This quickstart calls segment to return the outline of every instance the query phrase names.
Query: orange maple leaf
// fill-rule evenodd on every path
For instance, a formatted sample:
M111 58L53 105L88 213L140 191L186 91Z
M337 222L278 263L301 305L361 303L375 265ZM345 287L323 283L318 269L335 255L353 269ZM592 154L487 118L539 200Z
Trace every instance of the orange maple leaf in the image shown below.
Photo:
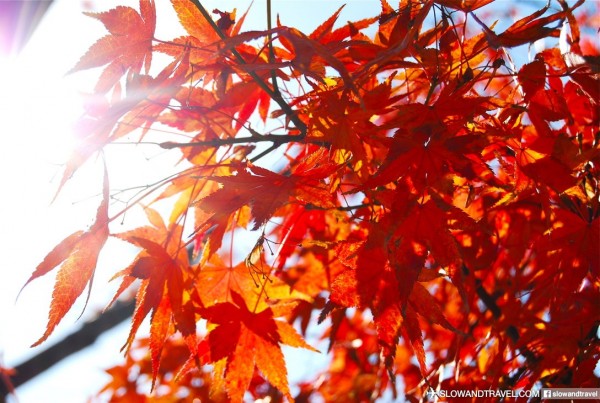
M231 292L231 298L233 302L219 303L208 308L202 309L202 316L216 326L199 345L196 354L190 357L177 376L178 378L193 369L198 361L201 364L215 363L225 358L225 386L232 402L241 402L253 376L255 367L259 369L269 382L286 396L290 401L294 401L289 389L284 358L279 344L285 344L295 347L302 347L313 351L317 351L305 342L292 326L285 322L275 320L275 313L269 308L257 313L252 312L248 309L244 298L235 292Z
M178 225L166 226L158 213L150 208L146 208L146 213L152 225L138 228L115 236L143 249L131 264L114 277L123 276L122 282L111 303L115 301L136 279L141 279L141 284L136 296L136 306L129 335L123 348L130 348L138 329L145 317L151 314L150 343L152 358L153 387L158 373L161 352L172 324L180 331L190 346L196 346L196 329L195 304L201 304L201 302L193 298L189 291L184 289L189 262L186 250L181 243L182 228Z
M54 329L69 310L88 284L91 292L91 287L99 253L107 239L109 234L108 221L108 211L109 189L107 172L105 168L104 174L103 199L97 211L95 222L87 231L78 231L68 236L49 252L44 259L37 267L25 284L23 288L33 280L46 274L62 263L57 275L52 296L49 315L49 320L45 332L41 338L31 346L37 346L47 339Z
M71 70L71 72L108 65L103 72L96 87L97 92L106 92L130 69L136 73L140 72L143 65L148 74L152 57L152 43L156 22L156 13L154 0L140 0L140 13L130 7L119 6L106 12L98 13L87 12L85 14L102 22L110 34L103 37L93 44L90 48Z
M196 281L196 287L204 306L210 306L220 303L231 302L234 293L242 296L247 306L251 307L253 311L260 312L268 308L278 301L287 300L310 299L308 296L298 291L292 290L290 286L278 278L269 276L271 268L261 263L255 267L248 267L244 261L233 267L227 267L214 255L208 264L201 269Z
M217 33L194 4L191 0L170 0L176 12L180 22L189 35L195 37L199 42L199 43L208 45L213 43L219 41L220 37Z

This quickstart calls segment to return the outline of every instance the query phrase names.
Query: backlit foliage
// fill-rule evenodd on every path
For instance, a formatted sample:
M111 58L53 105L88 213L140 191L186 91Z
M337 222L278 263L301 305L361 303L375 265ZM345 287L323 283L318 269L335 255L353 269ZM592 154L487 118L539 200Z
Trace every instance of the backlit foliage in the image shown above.
M261 31L244 31L244 12L206 10L198 0L171 0L186 35L169 40L155 37L157 17L153 0L140 0L139 10L122 6L106 12L88 14L103 23L109 33L91 46L72 71L100 67L94 105L82 121L79 142L66 167L60 187L88 160L102 157L105 146L125 140L182 156L175 173L142 188L126 206L118 202L105 170L102 201L93 225L64 239L35 270L30 281L59 267L46 332L36 344L46 339L93 278L97 257L109 236L137 246L139 253L129 267L114 267L120 285L115 299L131 288L137 290L126 363L108 371L112 379L100 393L116 402L146 401L145 393L157 400L243 401L244 397L307 401L317 397L331 402L370 401L385 395L419 401L428 389L531 389L535 387L600 387L594 369L600 357L598 330L600 315L599 60L592 39L598 39L588 3L557 0L498 29L489 11L507 7L492 0L404 0L392 5L382 0L380 10L365 10L365 19L340 24L341 8L308 34L275 18ZM315 350L304 338L309 324L318 321L331 363L305 383L289 388L282 345ZM144 208L148 224L123 232L111 224L127 210ZM522 49L545 37L548 47L525 60ZM135 338L144 319L150 319L149 338Z

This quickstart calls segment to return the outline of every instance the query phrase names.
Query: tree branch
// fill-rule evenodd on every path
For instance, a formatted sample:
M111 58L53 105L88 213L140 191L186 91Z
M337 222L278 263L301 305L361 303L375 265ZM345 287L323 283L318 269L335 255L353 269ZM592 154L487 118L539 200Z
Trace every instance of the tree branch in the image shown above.
M185 143L167 142L159 143L159 146L165 149L196 147L217 147L236 144L254 143L261 142L272 142L277 145L280 145L288 142L301 141L304 137L301 135L283 135L265 134L265 135L242 137L237 137L221 139L221 138L210 140L200 141Z
M122 322L131 316L134 310L135 300L124 302L117 301L113 306L102 314L97 318L84 324L81 328L50 347L31 358L14 367L14 375L9 376L12 386L16 388L32 379L50 368L65 358L93 344L100 335ZM0 382L0 402L5 401L5 397L10 393L9 387L4 382Z

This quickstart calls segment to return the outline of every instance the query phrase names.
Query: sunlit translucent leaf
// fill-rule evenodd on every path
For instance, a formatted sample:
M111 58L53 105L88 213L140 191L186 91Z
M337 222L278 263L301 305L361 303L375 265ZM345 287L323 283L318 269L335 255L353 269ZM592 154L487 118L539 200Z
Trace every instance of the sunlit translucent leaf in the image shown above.
M77 232L69 236L53 249L36 269L25 285L37 278L46 274L62 263L57 275L51 301L48 323L43 336L32 345L38 345L47 339L81 294L87 285L91 286L99 254L109 235L108 222L109 185L107 173L105 169L104 178L103 199L97 212L94 224L85 232Z

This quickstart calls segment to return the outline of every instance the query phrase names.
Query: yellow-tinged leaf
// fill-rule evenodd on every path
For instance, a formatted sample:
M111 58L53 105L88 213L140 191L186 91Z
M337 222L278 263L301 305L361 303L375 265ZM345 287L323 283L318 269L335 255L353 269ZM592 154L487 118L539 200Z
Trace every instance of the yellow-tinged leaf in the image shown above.
M254 372L254 361L257 345L261 344L255 335L243 326L240 337L232 354L228 356L225 377L225 382L228 394L232 402L242 402L244 395L250 384L251 379Z
M225 371L227 363L226 357L222 359L217 361L213 365L213 373L212 382L210 386L210 393L211 398L223 394L226 389L225 382Z
M308 248L313 246L317 246L321 247L325 249L329 249L329 248L336 243L332 242L326 242L318 240L304 240L299 246L302 248Z
M487 373L490 367L493 363L499 352L499 342L497 338L492 338L479 352L477 356L477 363L479 371L483 374Z
M269 301L276 300L303 299L311 299L303 293L291 289L287 284L275 277L267 279L256 273L243 262L232 268L226 266L214 257L210 263L203 267L196 282L200 297L204 305L208 306L231 301L232 293L242 295L247 305L253 308L255 312L260 312L270 307ZM264 288L259 285L264 283Z
M155 210L149 207L145 207L144 210L149 221L154 227L160 231L166 231L167 229L164 223L162 216Z
M300 334L295 330L293 326L286 322L277 320L279 321L275 321L277 328L278 333L281 339L281 342L292 347L304 348L319 353L320 351L308 344Z
M196 38L205 44L212 44L220 39L216 32L196 7L190 0L171 0L172 4L182 25L188 33L190 35Z
M294 400L290 393L288 383L286 366L283 354L279 346L274 343L264 342L260 342L255 345L254 357L256 365L270 383L285 395L292 403Z

